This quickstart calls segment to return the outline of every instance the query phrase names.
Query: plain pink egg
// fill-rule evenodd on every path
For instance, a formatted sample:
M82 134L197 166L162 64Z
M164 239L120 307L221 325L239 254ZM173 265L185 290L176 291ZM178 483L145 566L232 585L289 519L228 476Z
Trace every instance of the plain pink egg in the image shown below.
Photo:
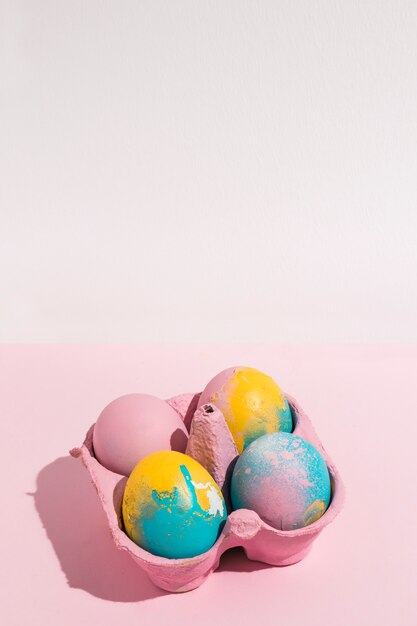
M136 464L144 457L151 453L162 450L174 450L180 452L185 452L188 438L188 434L181 418L164 400L147 394L134 393L119 397L106 406L98 418L93 431L93 444L95 455L99 462L109 470L123 475L129 476Z

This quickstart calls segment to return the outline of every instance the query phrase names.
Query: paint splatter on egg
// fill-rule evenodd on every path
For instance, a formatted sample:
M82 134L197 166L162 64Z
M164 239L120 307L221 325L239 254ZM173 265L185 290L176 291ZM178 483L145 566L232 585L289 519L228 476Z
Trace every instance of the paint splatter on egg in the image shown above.
M299 436L288 433L274 433L262 436L255 441L241 454L234 468L231 484L231 498L234 509L246 508L254 510L266 523L280 530L290 530L307 526L321 517L328 507L331 493L330 477L325 461L316 448Z
M246 367L232 367L221 372L210 381L202 393L197 406L209 403L213 404L222 411L240 453L257 438L267 433L282 431L291 433L293 426L291 411L283 392L273 379L257 369Z
M139 462L129 477L125 488L122 505L122 513L126 533L137 544L153 554L169 558L182 558L196 556L209 550L218 538L227 515L224 499L220 489L211 476L202 465L187 455L172 451L161 451L149 455Z

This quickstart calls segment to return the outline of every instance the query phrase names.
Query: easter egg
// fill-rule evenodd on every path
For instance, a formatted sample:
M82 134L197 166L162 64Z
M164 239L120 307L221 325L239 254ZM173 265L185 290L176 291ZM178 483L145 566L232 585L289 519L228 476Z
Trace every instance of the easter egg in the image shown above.
M224 416L237 447L239 454L257 438L265 434L280 431L291 432L293 428L291 411L283 392L273 379L257 369L246 367L233 367L225 370L216 375L207 385L201 395L198 406L211 403L221 410Z
M282 432L264 435L247 447L237 461L233 471L231 486L231 501L234 509L246 508L254 510L268 525L281 530L290 530L304 527L319 519L328 507L331 493L330 476L324 459L314 446L299 436Z
M93 445L95 456L101 464L111 471L128 476L140 460L151 453L160 450L172 450L184 453L188 439L188 434L185 426L179 414L163 400L148 394L134 393L119 397L106 406L99 416L94 427L93 436Z
M129 476L124 492L122 504L122 514L126 533L135 543L153 554L169 558L179 558L192 557L203 553L210 549L217 539L227 515L224 499L221 491L211 476L202 465L187 455L172 451L154 452L140 461Z

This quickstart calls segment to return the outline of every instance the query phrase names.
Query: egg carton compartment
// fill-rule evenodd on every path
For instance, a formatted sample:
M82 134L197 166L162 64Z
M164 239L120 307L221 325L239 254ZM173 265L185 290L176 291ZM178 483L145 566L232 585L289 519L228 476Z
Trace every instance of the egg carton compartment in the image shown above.
M184 592L199 587L218 566L223 552L234 547L242 547L249 559L277 566L287 566L302 560L308 553L314 541L325 527L332 522L342 508L344 499L344 488L337 469L319 440L310 420L295 400L285 394L291 409L294 425L293 434L301 436L310 443L322 454L329 471L331 483L331 499L328 508L320 518L306 527L285 531L274 528L262 520L255 511L245 509L231 510L229 493L231 473L238 454L236 446L222 413L214 405L206 404L197 409L200 394L181 394L166 401L182 417L189 433L186 453L202 464L212 476L222 490L229 513L224 526L215 544L205 553L189 558L172 559L154 555L134 543L123 530L122 510L122 500L127 477L113 472L101 465L95 457L93 447L93 437L94 425L91 426L81 447L70 450L72 457L80 457L90 475L107 518L110 531L117 548L127 551L158 587L171 592Z

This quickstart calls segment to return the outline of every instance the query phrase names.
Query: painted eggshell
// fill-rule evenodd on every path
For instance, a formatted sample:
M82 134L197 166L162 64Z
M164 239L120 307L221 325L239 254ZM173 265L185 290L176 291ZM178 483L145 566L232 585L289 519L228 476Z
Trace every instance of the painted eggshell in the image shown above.
M226 508L222 493L212 477L198 462L184 454L170 451L164 451L151 454L138 463L128 479L124 492L122 506L122 513L126 533L135 543L153 554L169 558L180 558L191 557L204 553L212 547L219 535L227 516Z
M257 369L246 367L233 367L225 370L216 375L208 384L203 391L199 400L198 407L208 403L213 404L222 411L240 454L253 441L264 434L280 431L289 432L293 430L291 411L283 392L273 379Z
M93 446L96 457L103 466L112 471L123 475L128 476L140 460L151 453L160 450L172 450L184 452L188 441L188 434L182 419L176 411L163 400L148 394L135 393L119 397L106 406L98 418L93 432Z
M233 472L231 484L231 498L234 509L246 508L254 510L268 525L281 530L291 530L306 526L317 520L326 510L329 504L331 492L330 477L325 461L317 449L301 437L287 433L275 433L262 436L251 444L238 459Z

